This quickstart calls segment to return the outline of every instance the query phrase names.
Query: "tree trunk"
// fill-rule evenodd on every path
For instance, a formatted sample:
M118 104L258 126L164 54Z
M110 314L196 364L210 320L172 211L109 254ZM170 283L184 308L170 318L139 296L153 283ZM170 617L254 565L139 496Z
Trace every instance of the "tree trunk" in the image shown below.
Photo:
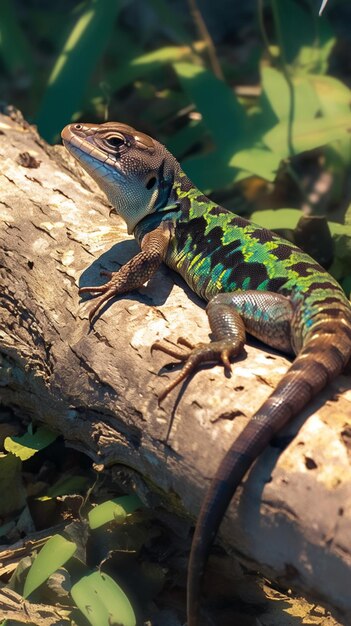
M0 383L1 404L19 415L45 423L62 434L69 445L85 451L100 466L122 465L134 471L143 494L155 492L167 509L195 520L205 490L225 450L276 385L288 366L288 360L260 345L247 345L247 354L233 365L232 377L225 377L222 366L201 369L179 394L176 390L158 407L157 398L166 381L175 376L171 370L160 376L161 367L171 360L160 353L150 354L150 346L156 340L184 335L194 341L208 338L208 326L203 304L178 277L164 267L142 290L109 302L90 330L87 317L88 305L78 297L78 286L102 283L100 269L115 270L137 251L137 244L127 235L122 219L110 217L108 202L92 181L62 147L50 147L14 112L11 117L0 115L1 203ZM256 564L260 571L295 589L301 588L351 616L351 470L350 459L351 433L351 377L341 376L287 429L279 436L256 463L233 502L221 528L219 539L245 561ZM172 418L174 422L168 442L164 441Z

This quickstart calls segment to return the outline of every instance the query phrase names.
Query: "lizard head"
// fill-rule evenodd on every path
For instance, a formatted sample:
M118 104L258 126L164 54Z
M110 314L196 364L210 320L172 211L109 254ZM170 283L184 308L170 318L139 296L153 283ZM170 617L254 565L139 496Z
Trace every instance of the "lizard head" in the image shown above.
M132 233L138 222L146 216L166 206L172 186L175 174L180 168L179 164L163 145L145 134L125 124L114 122L109 122L100 125L80 123L66 125L61 134L64 145L103 190L119 215L125 220L129 233Z

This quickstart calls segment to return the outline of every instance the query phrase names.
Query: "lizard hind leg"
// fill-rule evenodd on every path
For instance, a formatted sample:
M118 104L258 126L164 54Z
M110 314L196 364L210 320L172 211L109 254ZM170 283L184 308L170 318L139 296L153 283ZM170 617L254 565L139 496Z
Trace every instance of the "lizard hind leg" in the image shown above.
M151 350L158 350L176 358L184 364L181 370L174 380L164 388L163 392L159 396L159 403L181 382L190 376L202 363L223 363L226 369L231 369L230 359L238 355L242 350L244 346L246 336L244 323L240 315L231 305L225 304L218 304L218 306L214 307L208 311L209 321L213 337L213 340L207 343L201 343L194 345L185 338L181 337L177 340L178 345L163 341L154 343L151 347Z
M214 297L207 306L207 313L213 338L211 342L194 345L185 338L180 337L176 345L169 341L156 342L151 346L151 350L157 350L165 353L184 363L182 369L172 382L164 388L158 399L159 403L179 384L194 373L199 366L204 363L222 363L227 370L231 370L231 359L239 355L243 349L246 338L246 330L267 344L284 352L291 353L291 330L292 308L290 300L279 294L269 292L247 291L245 292L221 293Z

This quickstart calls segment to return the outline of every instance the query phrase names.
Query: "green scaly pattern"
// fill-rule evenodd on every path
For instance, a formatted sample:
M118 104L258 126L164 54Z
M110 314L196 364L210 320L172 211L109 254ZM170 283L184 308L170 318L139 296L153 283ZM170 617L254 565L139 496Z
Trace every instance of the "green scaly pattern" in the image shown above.
M349 311L349 303L338 283L316 262L292 243L265 229L242 218L214 203L200 192L186 176L181 170L173 184L168 204L153 215L147 217L137 226L136 235L139 240L162 220L172 221L173 233L165 262L182 276L194 292L208 302L217 293L252 290L276 292L289 297L296 310L293 322L293 344L296 352L301 348L312 329L324 319L330 319L339 314L340 309Z

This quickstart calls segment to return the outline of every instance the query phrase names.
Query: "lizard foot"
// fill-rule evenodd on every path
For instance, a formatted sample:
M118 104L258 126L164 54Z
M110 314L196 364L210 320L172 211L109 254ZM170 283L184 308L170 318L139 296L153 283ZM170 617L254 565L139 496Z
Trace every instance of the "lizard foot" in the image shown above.
M113 272L102 270L100 273L101 276L106 276L110 279L108 282L102 285L98 286L88 286L79 288L79 295L86 293L93 295L102 294L100 297L96 298L93 305L89 308L88 317L90 323L95 314L102 306L106 302L116 295L120 293L119 286L119 272Z
M201 343L194 345L185 338L181 337L176 342L185 347L185 350L180 348L176 345L169 341L155 342L151 347L151 351L158 350L167 354L175 358L184 363L182 369L173 381L168 385L164 389L157 399L159 405L173 389L180 383L194 373L195 370L203 363L222 363L229 372L231 368L230 358L237 355L237 348L227 341L224 340L207 343Z

